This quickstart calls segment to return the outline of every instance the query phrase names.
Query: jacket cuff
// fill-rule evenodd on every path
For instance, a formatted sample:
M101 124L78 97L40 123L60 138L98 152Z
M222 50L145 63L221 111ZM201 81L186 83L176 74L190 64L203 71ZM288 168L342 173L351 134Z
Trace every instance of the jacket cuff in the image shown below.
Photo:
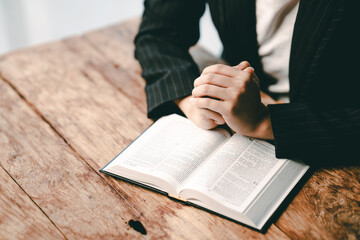
M336 145L329 134L329 132L321 122L321 118L312 111L306 103L290 103L288 104L282 104L268 105L275 142L276 158L283 158L300 159L308 163L314 164L313 159L321 156L321 159L317 159L317 161L324 161L324 158L332 147L336 147Z
M157 81L152 84L148 84L145 88L147 99L147 105L148 117L152 119L156 119L162 116L174 113L182 114L181 110L177 106L172 100L183 98L188 96L192 94L193 86L193 82L197 76L195 73L193 76L184 76L185 81L179 81L169 80L174 84L165 84L164 81Z

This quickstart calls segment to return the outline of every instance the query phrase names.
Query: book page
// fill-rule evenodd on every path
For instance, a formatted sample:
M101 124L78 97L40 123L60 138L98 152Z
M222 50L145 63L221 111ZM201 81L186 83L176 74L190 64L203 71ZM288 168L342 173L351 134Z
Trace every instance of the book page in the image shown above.
M253 195L253 191L257 188L259 184L264 184L264 179L281 160L276 159L274 151L274 146L266 142L257 140L253 140L235 133L214 155L211 159L210 159L194 174L193 178L188 180L184 189L189 188L200 188L210 196L224 202L240 207L250 195Z
M105 170L111 169L113 165L120 165L127 168L165 179L176 187L182 183L206 158L212 151L226 139L231 136L225 129L205 130L196 126L189 120L178 115L171 115L160 119L147 130L112 162L107 166Z

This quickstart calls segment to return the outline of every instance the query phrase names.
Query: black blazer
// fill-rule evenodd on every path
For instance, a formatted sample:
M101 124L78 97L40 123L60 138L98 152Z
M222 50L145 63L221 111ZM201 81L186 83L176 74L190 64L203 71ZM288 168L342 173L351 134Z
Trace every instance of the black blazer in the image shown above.
M286 104L268 105L275 139L276 154L278 158L301 159L311 164L342 163L351 159L359 142L360 130L360 107L359 94L360 78L357 70L359 66L359 0L301 0L294 28L289 67L290 93L290 103ZM195 44L199 37L199 20L204 11L206 2L208 3L213 21L223 44L223 58L232 66L246 59L255 68L261 82L261 87L265 92L272 79L263 72L258 51L256 32L255 0L145 0L145 9L138 35L135 40L136 48L135 55L142 67L145 80L149 117L155 118L178 110L172 100L190 95L193 88L193 80L199 76L199 70L188 52L189 47ZM355 162L359 162L360 157L356 156Z

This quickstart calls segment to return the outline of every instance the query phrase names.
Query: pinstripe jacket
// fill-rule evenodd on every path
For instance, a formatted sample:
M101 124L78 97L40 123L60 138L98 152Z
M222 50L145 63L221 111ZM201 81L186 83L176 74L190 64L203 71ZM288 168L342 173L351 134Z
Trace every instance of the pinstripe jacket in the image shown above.
M359 0L301 0L294 28L289 67L290 93L290 104L268 105L271 118L275 140L276 154L278 158L301 159L313 165L330 163L341 164L347 161L359 163L360 156L352 157L359 142L360 130L360 103L358 95L360 80L358 72L359 62L359 9ZM135 39L136 48L135 55L143 68L143 76L146 80L146 89L148 108L148 117L155 118L178 110L171 100L190 95L193 88L193 80L199 76L199 70L188 52L189 47L195 44L199 37L199 20L205 9L205 0L145 0L145 9L138 35ZM211 15L223 45L223 58L232 66L246 59L255 68L261 82L261 88L265 91L272 79L263 73L258 51L256 33L255 0L208 0Z

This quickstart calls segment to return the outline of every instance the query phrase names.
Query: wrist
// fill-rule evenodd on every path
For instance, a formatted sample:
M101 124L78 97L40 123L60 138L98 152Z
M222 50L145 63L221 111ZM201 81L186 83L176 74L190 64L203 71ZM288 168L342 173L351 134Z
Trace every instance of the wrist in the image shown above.
M173 100L173 101L186 116L187 116L188 113L190 109L190 106L189 101L191 97L191 95L186 97Z
M270 115L268 111L267 107L264 106L264 111L258 123L256 128L254 130L254 134L253 132L254 137L264 139L270 140L274 140L274 138L271 121Z

